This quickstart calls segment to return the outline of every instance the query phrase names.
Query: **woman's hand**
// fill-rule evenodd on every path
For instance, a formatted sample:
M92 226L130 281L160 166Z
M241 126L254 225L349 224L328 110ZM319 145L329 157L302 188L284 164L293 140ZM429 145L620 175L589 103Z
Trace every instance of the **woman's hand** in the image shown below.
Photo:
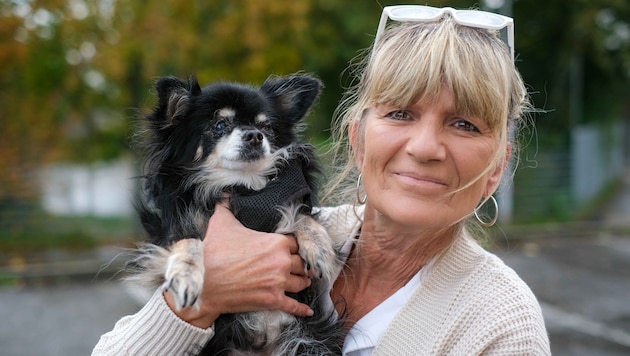
M199 301L200 308L189 307L176 312L170 291L165 292L166 301L179 317L192 324L204 328L209 327L221 314L270 310L281 310L300 317L311 316L313 312L309 307L285 295L285 292L299 292L310 285L310 280L304 272L304 264L298 253L298 245L294 237L271 233L264 233L248 229L241 224L223 203L218 203L210 220L204 241L204 261L205 269L203 289Z

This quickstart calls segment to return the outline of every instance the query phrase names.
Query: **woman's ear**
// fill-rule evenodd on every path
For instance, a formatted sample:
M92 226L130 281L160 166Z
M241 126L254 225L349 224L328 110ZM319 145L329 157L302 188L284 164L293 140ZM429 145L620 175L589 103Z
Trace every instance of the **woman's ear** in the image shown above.
M508 165L511 156L512 150L512 146L510 142L506 146L506 150L505 154L504 159L500 162L492 173L487 182L486 188L483 196L487 197L493 194L497 189L505 169Z
M360 120L354 120L350 125L348 129L348 136L351 148L354 154L355 163L359 172L362 172L363 156L363 141L360 137L359 128L359 124Z

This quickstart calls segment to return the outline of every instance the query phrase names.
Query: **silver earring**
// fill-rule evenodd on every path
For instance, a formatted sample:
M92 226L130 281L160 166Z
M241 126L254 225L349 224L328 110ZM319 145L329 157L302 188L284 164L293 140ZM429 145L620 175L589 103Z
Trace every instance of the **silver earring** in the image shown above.
M482 226L489 227L493 226L496 222L498 218L499 213L498 204L494 196L490 195L488 199L484 199L480 204L480 205L476 207L474 211L474 215L477 220ZM478 213L478 210L489 200L491 200L494 206L494 214L493 218L489 221L483 221L480 217Z
M361 194L361 189L362 175L361 172L358 176L357 180L356 189L356 195L359 205L362 205L366 203L367 199L367 195L365 193L362 197Z

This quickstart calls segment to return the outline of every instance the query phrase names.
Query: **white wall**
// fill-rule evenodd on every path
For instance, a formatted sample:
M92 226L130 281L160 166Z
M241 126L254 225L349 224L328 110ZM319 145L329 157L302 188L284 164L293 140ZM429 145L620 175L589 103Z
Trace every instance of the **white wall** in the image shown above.
M134 166L130 160L122 160L104 163L95 163L87 165L67 164L56 164L46 167L41 174L42 199L41 204L46 211L53 214L62 215L126 216L133 213L132 195L135 182L133 178L135 174Z
M578 202L584 202L597 196L605 186L622 173L624 166L624 144L627 139L624 135L625 131L622 124L618 124L611 128L605 128L595 125L584 125L575 127L572 131L572 184L574 196Z

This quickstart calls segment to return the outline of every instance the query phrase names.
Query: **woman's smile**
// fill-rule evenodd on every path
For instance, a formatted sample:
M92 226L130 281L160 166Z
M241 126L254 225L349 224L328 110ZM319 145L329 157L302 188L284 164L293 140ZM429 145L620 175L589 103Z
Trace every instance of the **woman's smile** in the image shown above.
M431 176L405 171L395 172L392 174L393 178L397 180L403 190L408 190L413 193L414 192L425 194L444 194L448 188L448 184L442 179Z

